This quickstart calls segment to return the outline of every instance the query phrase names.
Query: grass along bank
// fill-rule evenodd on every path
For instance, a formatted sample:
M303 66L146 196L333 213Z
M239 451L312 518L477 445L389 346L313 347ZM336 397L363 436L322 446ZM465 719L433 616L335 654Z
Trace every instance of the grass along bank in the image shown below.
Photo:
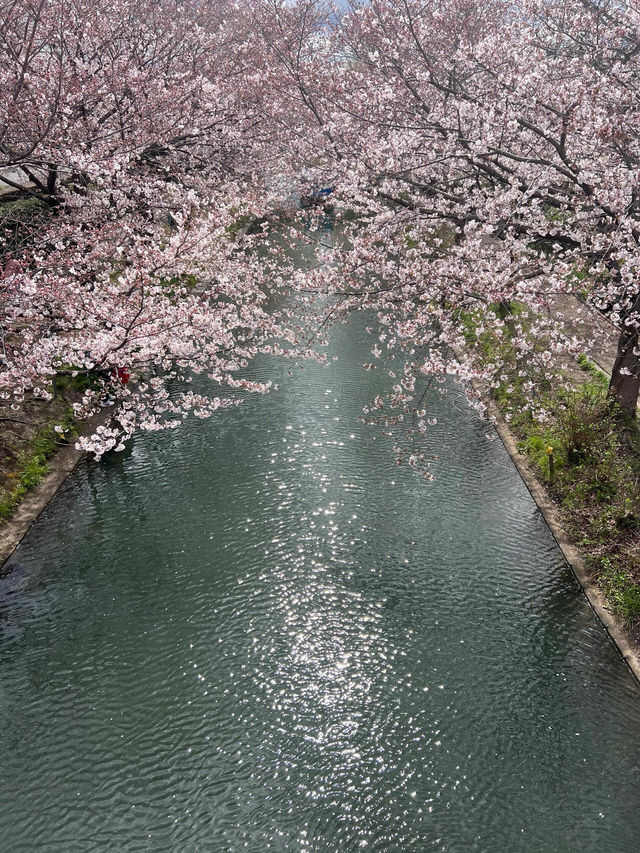
M490 394L517 441L518 447L560 511L565 530L580 548L588 568L607 600L609 607L640 643L640 434L635 423L621 423L619 414L607 397L608 377L584 356L579 356L578 365L565 365L563 370L533 377L530 357L517 355L512 341L515 325L520 336L533 319L517 306L512 306L513 314L498 332L490 323L483 327L481 316L465 316L463 320L467 344L483 364L501 363ZM537 350L546 349L545 342L538 337L532 344ZM533 380L535 385L531 404Z
M1 449L5 457L0 484L0 523L8 520L26 495L40 484L50 469L48 460L52 457L62 444L75 437L76 432L72 408L64 403L52 407L45 414L49 419L42 424L36 421L26 422L28 427L19 433L13 433L14 440L9 443L6 429Z

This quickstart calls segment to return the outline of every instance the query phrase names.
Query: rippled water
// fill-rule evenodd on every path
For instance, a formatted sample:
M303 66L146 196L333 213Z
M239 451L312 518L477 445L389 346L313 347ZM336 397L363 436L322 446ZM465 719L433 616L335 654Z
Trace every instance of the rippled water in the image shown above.
M12 851L356 851L634 851L640 843L640 693L583 599L508 457L455 391L434 398L439 423L429 434L437 480L432 485L396 464L388 442L355 421L363 404L376 390L377 376L358 369L368 350L359 323L335 331L332 347L341 360L327 368L308 364L271 395L174 433L140 436L128 454L79 467L16 554L17 569L0 585L0 850Z

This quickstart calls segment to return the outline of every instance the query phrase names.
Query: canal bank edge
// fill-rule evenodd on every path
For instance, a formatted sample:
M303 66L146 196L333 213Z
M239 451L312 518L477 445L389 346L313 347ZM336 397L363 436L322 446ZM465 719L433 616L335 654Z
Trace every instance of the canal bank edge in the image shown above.
M77 449L74 444L67 444L60 447L48 460L49 471L44 477L41 482L24 496L9 519L0 525L0 577L4 574L3 569L30 529L66 480L86 454L83 450ZM113 409L101 411L86 421L82 431L82 435L90 435L100 426L108 424L113 415Z
M569 566L581 587L593 611L637 682L640 686L640 649L630 637L620 620L608 608L605 597L594 581L578 548L566 532L563 525L557 508L517 447L516 439L504 420L496 404L484 395L489 415L492 417L496 430L503 444Z

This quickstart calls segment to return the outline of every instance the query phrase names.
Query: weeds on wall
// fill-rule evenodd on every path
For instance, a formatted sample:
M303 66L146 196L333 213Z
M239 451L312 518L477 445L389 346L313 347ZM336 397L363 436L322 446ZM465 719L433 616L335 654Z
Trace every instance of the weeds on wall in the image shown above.
M19 467L16 473L8 478L4 493L0 495L0 521L8 520L28 492L34 489L44 478L49 471L48 460L63 442L75 435L75 430L73 418L73 411L70 407L66 414L63 418L49 424L36 435L32 441L29 448L22 453L19 459Z

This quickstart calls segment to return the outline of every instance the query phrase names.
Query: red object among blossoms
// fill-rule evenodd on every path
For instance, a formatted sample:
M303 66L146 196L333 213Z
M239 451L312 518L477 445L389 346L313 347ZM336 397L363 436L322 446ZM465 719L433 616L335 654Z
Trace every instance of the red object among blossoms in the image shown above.
M118 381L123 385L127 385L131 377L130 370L126 367L117 367L115 370Z

